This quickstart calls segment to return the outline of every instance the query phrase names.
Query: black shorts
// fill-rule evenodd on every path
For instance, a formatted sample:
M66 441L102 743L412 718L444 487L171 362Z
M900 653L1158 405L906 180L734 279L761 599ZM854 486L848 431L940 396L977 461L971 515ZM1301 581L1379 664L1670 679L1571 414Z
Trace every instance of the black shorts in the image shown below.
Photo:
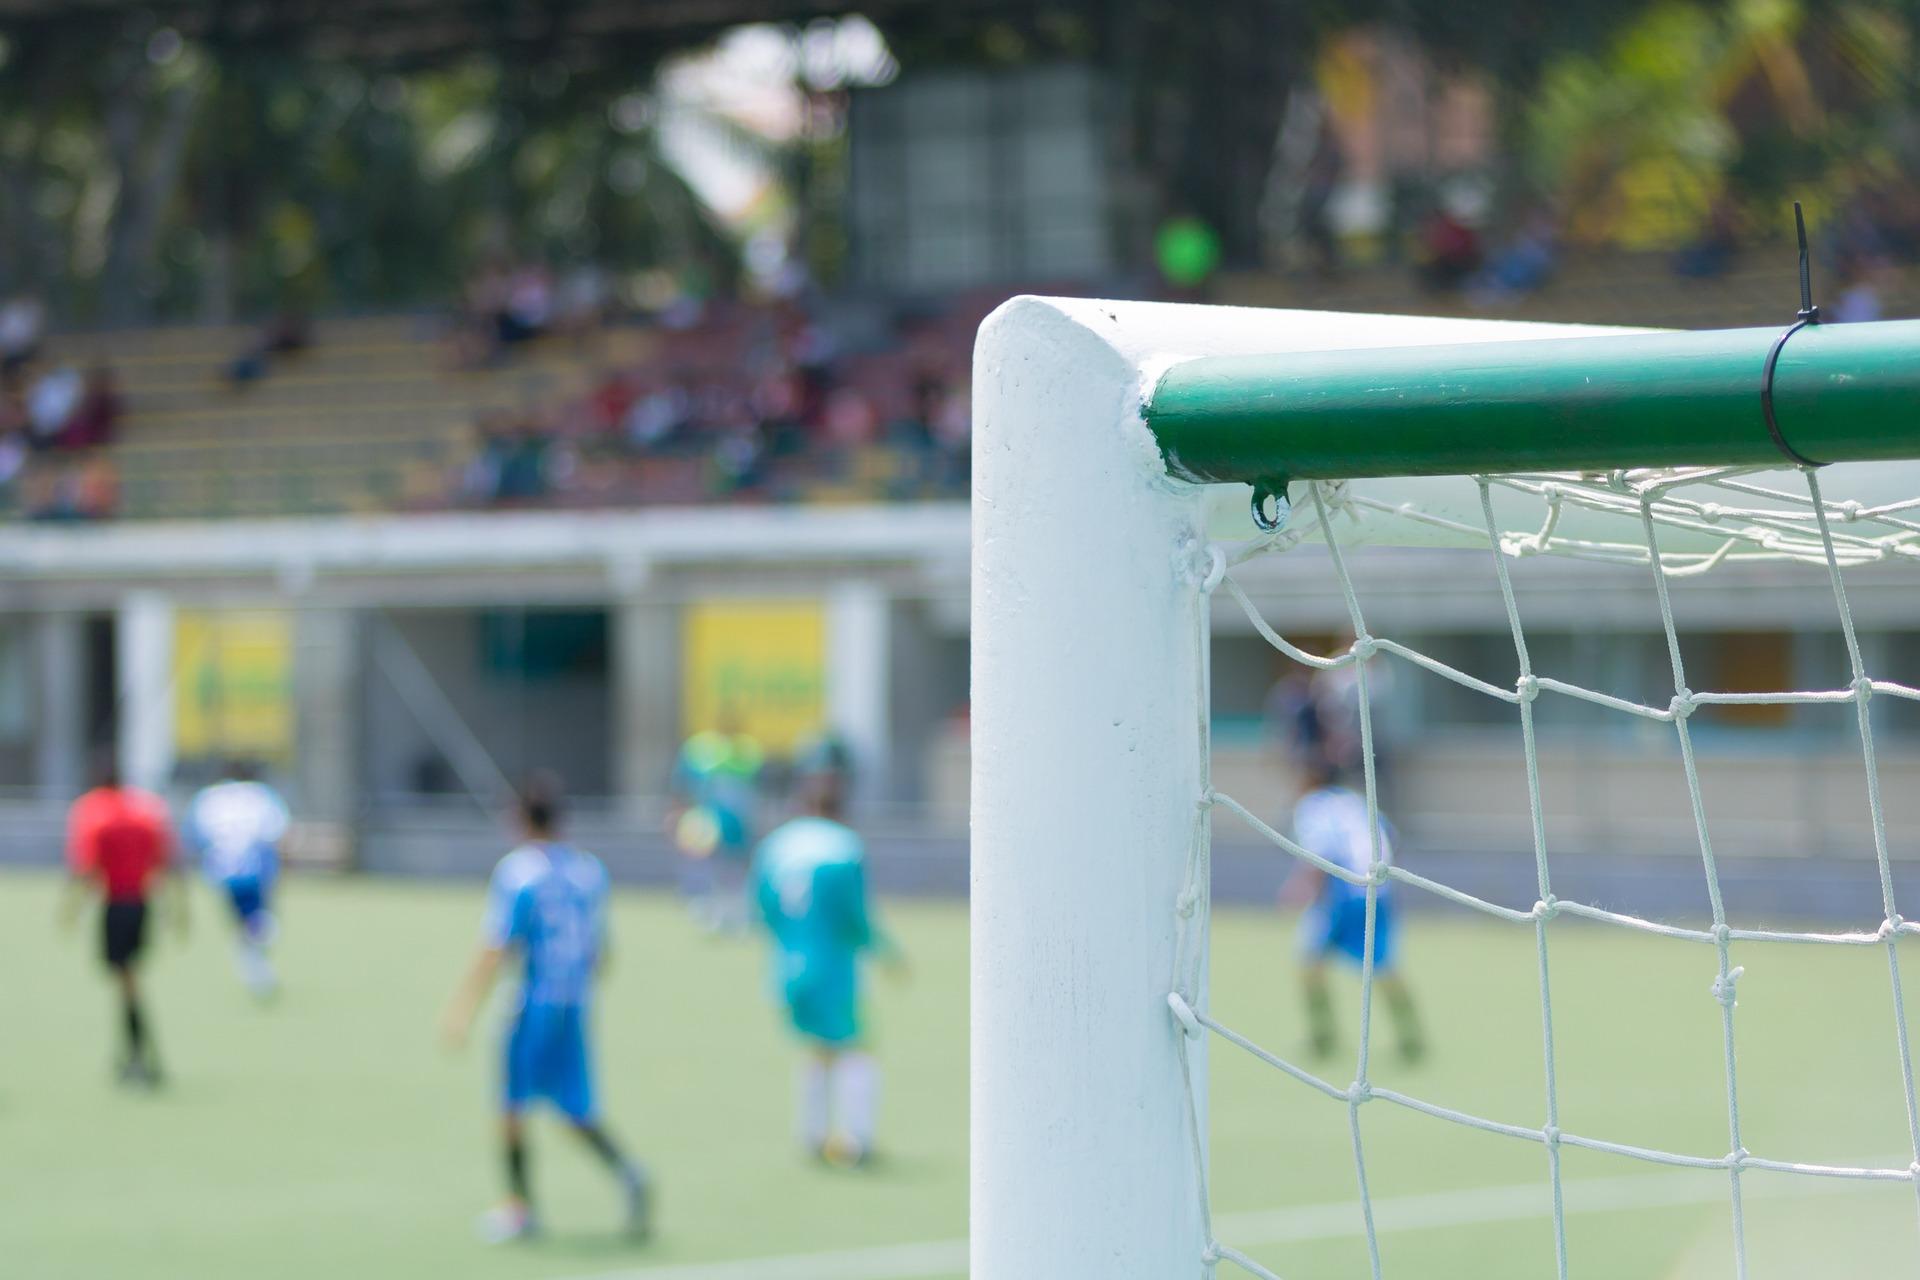
M120 969L129 967L143 949L145 941L148 907L146 901L111 901L106 904L103 916L103 957L109 968Z

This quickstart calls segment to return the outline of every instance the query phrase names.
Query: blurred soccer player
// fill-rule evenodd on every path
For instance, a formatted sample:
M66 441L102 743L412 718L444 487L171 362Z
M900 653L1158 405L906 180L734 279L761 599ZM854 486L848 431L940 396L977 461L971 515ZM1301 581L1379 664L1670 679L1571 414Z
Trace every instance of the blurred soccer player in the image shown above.
M599 859L558 839L559 804L557 784L543 780L528 786L519 808L526 841L499 862L490 884L481 945L447 1012L442 1033L451 1046L463 1044L475 1015L510 953L518 952L524 967L514 1015L503 1044L502 1134L509 1194L504 1203L481 1219L482 1236L496 1243L529 1237L539 1230L529 1190L524 1120L528 1107L542 1098L555 1107L618 1180L625 1198L628 1232L640 1237L650 1230L650 1189L644 1170L622 1152L603 1126L597 1103L587 1029L595 977L607 960L607 874Z
M203 874L230 902L239 935L236 958L242 980L257 998L266 999L277 989L277 976L267 952L277 928L270 901L277 876L280 848L291 822L286 804L272 787L259 779L257 770L250 762L236 761L229 764L221 780L201 790L191 803L185 832L190 843L199 853Z
M758 742L738 729L735 715L725 711L717 728L696 733L682 746L670 784L675 802L669 813L669 833L687 860L683 885L698 917L711 928L724 932L745 928L748 911L745 892L764 755Z
M867 897L863 841L843 821L848 770L844 752L828 744L802 755L795 769L800 814L768 834L755 859L753 897L772 942L772 986L807 1050L801 1068L799 1134L808 1151L832 1163L860 1163L873 1151L879 1084L877 1065L863 1046L860 1023L859 970L862 953L870 950L883 960L898 962L898 950L872 920Z
M114 976L122 1001L124 1041L118 1072L121 1082L149 1087L159 1083L161 1073L148 1022L140 997L137 969L146 939L150 899L159 883L174 871L173 837L164 803L157 796L122 784L114 765L104 762L95 769L95 785L74 803L68 817L67 854L71 878L62 909L63 920L72 921L87 898L96 894L103 900L102 945L104 961ZM176 885L171 895L181 931L187 926L185 888Z
M1302 861L1282 891L1283 901L1306 903L1298 933L1311 1048L1318 1057L1330 1054L1335 1046L1335 1031L1326 973L1327 961L1336 955L1358 966L1366 956L1366 889ZM1298 844L1334 865L1363 877L1369 874L1375 853L1365 798L1339 782L1339 770L1318 752L1309 752L1301 762L1302 793L1293 809L1293 837ZM1411 994L1398 971L1396 914L1390 884L1382 883L1376 889L1372 953L1374 986L1382 995L1396 1028L1401 1053L1410 1061L1420 1058L1424 1044ZM1392 862L1392 835L1384 819L1380 819L1379 858Z

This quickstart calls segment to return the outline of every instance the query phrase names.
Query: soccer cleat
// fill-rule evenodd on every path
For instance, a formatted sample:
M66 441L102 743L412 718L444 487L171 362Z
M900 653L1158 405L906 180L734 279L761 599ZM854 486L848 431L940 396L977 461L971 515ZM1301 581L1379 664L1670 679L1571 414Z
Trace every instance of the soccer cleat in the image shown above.
M832 1136L816 1150L817 1159L832 1168L847 1169L859 1168L868 1163L872 1153L864 1146L851 1138L840 1135Z
M130 1059L119 1067L116 1074L118 1083L127 1087L148 1090L156 1089L164 1082L157 1061Z
M510 1202L495 1207L481 1216L476 1225L476 1231L482 1241L489 1245L500 1245L530 1239L538 1234L538 1223L529 1207L519 1203Z

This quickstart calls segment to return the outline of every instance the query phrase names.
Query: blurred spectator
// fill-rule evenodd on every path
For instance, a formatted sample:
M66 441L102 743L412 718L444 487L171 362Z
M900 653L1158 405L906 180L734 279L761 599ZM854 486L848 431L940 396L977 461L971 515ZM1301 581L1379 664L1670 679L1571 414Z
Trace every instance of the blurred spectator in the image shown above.
M579 337L597 330L606 322L612 296L612 289L605 270L592 262L576 266L567 272L555 291L553 327L563 333Z
M10 491L24 469L30 453L30 448L25 431L15 429L0 435L0 491Z
M1686 279L1711 279L1722 275L1731 267L1738 250L1735 208L1729 199L1722 197L1714 203L1699 237L1678 251L1671 262L1674 274Z
M521 425L507 438L505 450L501 457L493 500L502 503L523 503L535 501L545 496L549 489L547 469L548 452L552 442L535 424L528 422Z
M1485 268L1476 275L1469 288L1477 301L1486 304L1534 292L1548 284L1558 264L1559 236L1557 223L1550 212L1543 210L1529 216L1512 238L1493 255Z
M466 503L481 505L491 504L498 496L501 473L511 446L504 427L495 416L485 416L475 423L477 448L461 473L459 481L460 496Z
M942 465L935 482L942 487L964 489L970 480L971 411L969 390L965 379L956 379L941 389L933 403L929 422Z
M87 450L111 443L122 409L122 401L114 371L104 364L96 363L87 369L79 401L56 440L58 447L71 450Z
M37 297L23 294L12 297L0 306L0 371L11 373L18 371L37 354L44 334L45 314L44 307Z
M1885 261L1878 257L1862 253L1850 255L1842 262L1840 270L1840 293L1831 307L1822 309L1826 318L1836 322L1864 322L1882 320L1884 310L1881 293L1881 284L1888 271Z
M228 367L228 379L237 386L248 385L265 376L274 357L290 355L305 351L312 343L311 321L304 311L297 308L288 308L278 311L265 322Z
M738 422L723 434L715 447L714 460L717 479L717 495L734 494L756 488L762 479L759 465L765 450L759 425L749 418Z
M621 426L628 444L639 451L668 447L680 432L690 424L691 399L684 378L676 375L671 381L637 399L629 408Z
M502 345L511 345L533 340L546 334L554 322L555 311L554 290L551 273L541 264L528 262L517 267L508 278L503 306L496 318L498 338Z
M1322 113L1314 147L1303 173L1298 220L1301 235L1307 249L1312 269L1321 277L1330 277L1338 271L1340 264L1339 245L1332 219L1331 206L1345 167L1345 156L1330 113Z
M1449 292L1460 288L1482 264L1482 249L1478 233L1443 203L1434 206L1420 225L1416 261L1416 277L1423 288L1436 292Z
M52 464L35 464L27 473L26 512L30 519L55 522L84 521L111 517L118 508L118 480L111 463L104 454L94 454L83 461Z
M79 406L85 389L83 378L78 370L69 365L60 365L43 374L33 382L27 396L27 409L34 440L38 447L50 446L58 440Z
M844 447L856 447L875 440L879 423L878 412L870 396L857 387L839 387L828 396L823 421L823 436L827 443Z

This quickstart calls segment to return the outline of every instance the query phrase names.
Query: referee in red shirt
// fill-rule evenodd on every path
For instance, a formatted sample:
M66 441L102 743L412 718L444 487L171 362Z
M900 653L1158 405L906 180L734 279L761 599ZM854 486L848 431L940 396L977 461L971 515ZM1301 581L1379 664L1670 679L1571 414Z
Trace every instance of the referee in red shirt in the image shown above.
M164 878L175 871L174 840L165 804L156 795L122 784L115 767L109 764L97 769L95 786L75 802L68 816L67 857L72 877L65 914L71 920L87 897L97 893L103 900L102 927L103 957L114 976L124 1001L125 1053L118 1074L123 1083L151 1086L160 1082L159 1066L140 1003L136 967L145 942L150 899ZM186 893L182 885L173 886L180 926L185 927Z

